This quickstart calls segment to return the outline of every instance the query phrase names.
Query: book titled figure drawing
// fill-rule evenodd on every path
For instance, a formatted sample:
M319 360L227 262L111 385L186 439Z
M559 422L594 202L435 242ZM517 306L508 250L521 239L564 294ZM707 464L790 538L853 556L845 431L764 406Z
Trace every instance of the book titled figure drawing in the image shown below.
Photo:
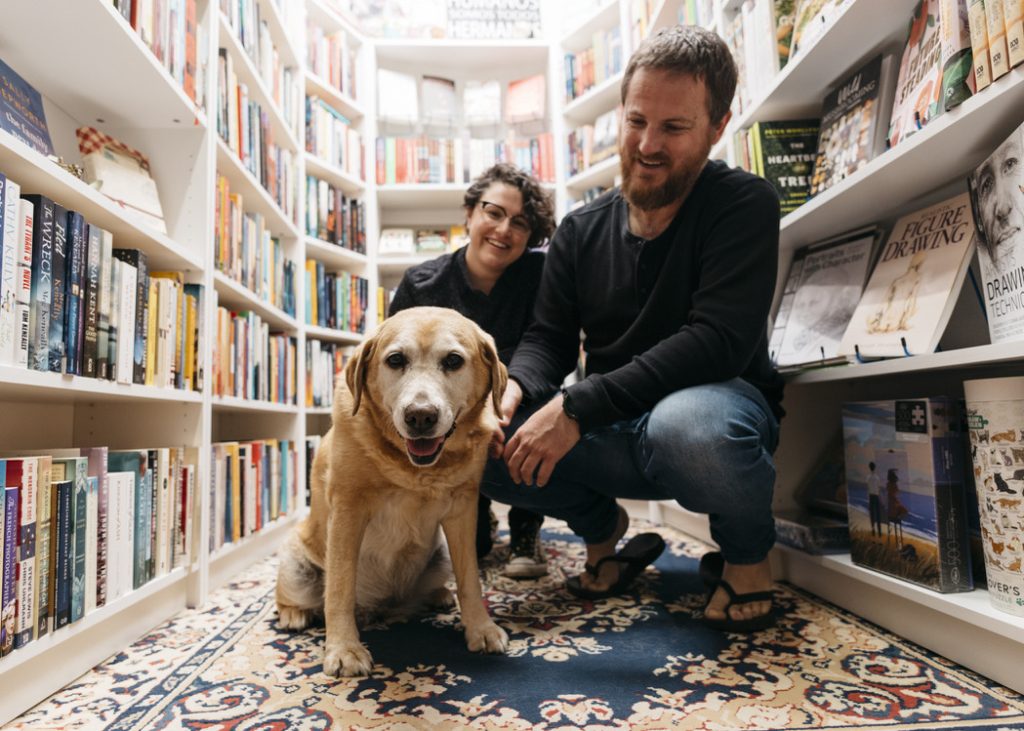
M862 357L893 357L931 352L935 350L954 307L974 250L975 232L968 193L963 194L904 216L897 221L882 249L865 291L840 343L839 353Z
M839 344L862 295L877 234L876 228L861 230L802 248L795 253L791 272L795 272L796 282L787 281L783 297L792 291L792 301L788 303L788 315L774 357L780 369L812 365L830 365L849 361L849 357L839 354Z
M977 227L979 262L982 280L982 296L986 311L991 343L1024 340L1024 213L1024 124L1015 130L994 152L973 171L968 180L971 202Z
M969 557L961 436L956 401L942 397L846 403L842 409L851 556L853 562L941 592L971 591L973 587Z
M810 189L811 196L821 193L854 173L885 149L887 128L892 106L895 63L893 56L879 54L842 80L823 100L821 125L817 145L817 154Z

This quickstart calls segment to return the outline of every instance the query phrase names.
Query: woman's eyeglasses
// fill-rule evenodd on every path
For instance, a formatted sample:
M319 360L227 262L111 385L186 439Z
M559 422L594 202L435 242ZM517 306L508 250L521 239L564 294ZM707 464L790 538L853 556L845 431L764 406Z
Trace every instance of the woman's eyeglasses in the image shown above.
M533 229L525 217L518 215L510 218L506 210L500 205L486 201L480 200L480 207L482 211L495 226L499 226L507 219L509 219L509 228L515 232L529 237Z

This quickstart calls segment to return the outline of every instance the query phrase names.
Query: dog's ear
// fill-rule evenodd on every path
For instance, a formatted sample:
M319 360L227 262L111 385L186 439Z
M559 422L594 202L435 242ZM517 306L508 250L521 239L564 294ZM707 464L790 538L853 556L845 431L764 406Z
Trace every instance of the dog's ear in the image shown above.
M375 351L376 337L365 340L351 359L346 363L344 371L346 383L353 398L353 417L358 411L363 390L366 384L369 365Z
M505 366L500 360L493 338L481 329L478 329L479 351L482 362L486 365L490 373L490 390L495 413L501 417L501 402L507 383L507 370Z

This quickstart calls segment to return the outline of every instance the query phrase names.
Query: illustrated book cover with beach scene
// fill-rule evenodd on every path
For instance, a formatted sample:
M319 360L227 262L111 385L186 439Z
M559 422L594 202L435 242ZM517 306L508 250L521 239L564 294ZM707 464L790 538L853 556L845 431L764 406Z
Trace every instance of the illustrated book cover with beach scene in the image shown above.
M846 403L842 412L851 552L852 562L944 593L972 590L966 515L962 437L956 401L943 397Z

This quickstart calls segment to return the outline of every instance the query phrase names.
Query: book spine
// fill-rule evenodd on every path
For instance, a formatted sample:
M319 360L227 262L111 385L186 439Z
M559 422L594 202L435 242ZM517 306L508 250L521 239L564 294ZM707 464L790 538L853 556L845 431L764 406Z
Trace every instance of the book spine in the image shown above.
M40 195L27 196L33 205L33 230L31 270L30 323L30 334L28 346L28 366L34 370L49 371L49 361L48 357L50 325L49 321L52 292L54 231L54 205L52 201Z
M939 591L944 592L972 591L973 587L967 519L964 471L964 455L956 402L950 399L937 399L931 406L931 419L934 437L933 460L933 472L935 476L935 493L938 547L939 551Z
M135 473L134 496L133 555L132 589L137 589L146 582L146 557L148 542L147 520L148 512L148 502L146 498L146 493L149 487L148 471L144 461L140 470Z
M72 543L72 581L70 622L74 622L84 617L85 605L86 557L87 539L87 504L89 488L87 470L87 462L84 458L75 460L75 469L73 489L71 537Z
M107 584L109 576L110 549L109 551L110 512L109 508L110 492L108 468L108 447L96 447L83 450L88 460L88 474L97 476L98 482L96 529L96 597L95 602L97 607L105 606L107 599Z
M99 306L101 277L102 231L97 227L88 225L88 251L86 259L87 265L84 326L82 334L82 376L97 378L99 353Z
M4 504L3 563L2 586L0 590L0 656L7 655L13 649L16 621L16 593L17 561L16 551L19 522L18 502L19 498L19 487L9 486L4 489Z
M64 480L54 483L57 491L57 512L55 524L57 528L57 543L55 573L56 577L55 592L54 630L71 623L71 606L73 542L72 537L72 502L74 487L74 480Z
M128 382L139 384L145 384L146 363L146 346L148 315L148 300L149 282L147 256L144 252L136 249L113 249L113 256L131 265L136 270L135 287L135 304L133 321L134 329L134 346L132 352L132 374Z
M112 233L98 228L100 237L97 330L97 342L96 349L97 353L96 376L101 379L111 379L110 372L110 358L111 306L114 289L112 278Z
M98 476L88 475L87 483L85 530L84 610L84 614L88 614L96 608L97 604L98 582L98 568L97 564L98 548L98 516L100 483Z
M65 344L65 321L68 315L67 302L69 276L68 273L70 233L69 226L69 212L62 206L54 204L54 221L52 243L52 276L49 327L48 368L50 372L63 373L67 372L67 354Z
M20 523L18 539L17 592L17 624L13 647L18 648L30 643L35 636L36 618L35 594L36 588L36 539L37 523L36 518L37 496L37 459L34 457L21 460L19 505ZM18 460L9 460L8 465L8 483L11 478L11 464Z
M20 209L20 185L9 179L5 179L3 184L2 203L0 222L2 229L2 252L0 252L0 365L14 365L16 347L18 338L17 319L17 296L18 252L20 248L18 236Z
M51 558L53 489L51 482L51 460L47 457L39 459L38 482L37 492L38 496L37 507L37 588L35 601L37 606L36 625L36 636L41 637L48 633L50 625L49 619L50 615L51 576L52 566Z
M984 5L986 26L988 32L989 50L993 80L997 79L1009 72L1010 66L1008 56L1006 38L1006 28L1001 0L985 0Z
M67 246L67 262L65 346L66 372L73 375L81 375L81 360L82 351L81 334L83 330L85 274L85 258L87 254L87 243L84 218L78 213L73 211L68 213L67 233L69 242Z
M1016 66L1024 62L1024 0L1003 0L1003 10L1006 29L1006 39L1010 66Z
M969 28L970 32L976 89L977 93L991 84L993 78L989 50L989 45L985 7L985 0L968 0Z

